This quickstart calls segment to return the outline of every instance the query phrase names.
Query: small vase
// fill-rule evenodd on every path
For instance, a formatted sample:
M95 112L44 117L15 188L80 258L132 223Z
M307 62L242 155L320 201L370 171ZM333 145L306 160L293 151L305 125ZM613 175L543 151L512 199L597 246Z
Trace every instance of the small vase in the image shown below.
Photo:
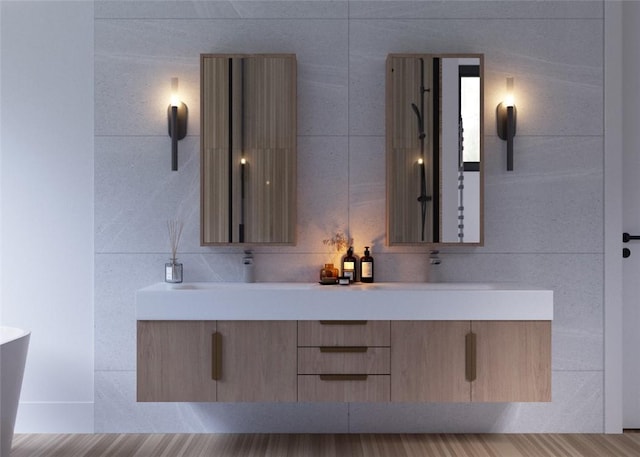
M171 261L165 264L165 282L170 283L182 283L183 279L183 267L182 263L178 263L176 260L178 259L171 259Z
M336 269L332 263L326 263L320 271L320 282L324 284L336 284L338 281L339 272L337 268Z

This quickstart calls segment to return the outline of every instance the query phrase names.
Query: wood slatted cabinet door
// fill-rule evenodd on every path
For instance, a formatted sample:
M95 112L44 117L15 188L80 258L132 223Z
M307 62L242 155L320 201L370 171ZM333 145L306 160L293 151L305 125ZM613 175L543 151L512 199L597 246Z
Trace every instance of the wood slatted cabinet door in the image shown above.
M218 321L218 331L222 339L222 368L221 377L218 383L218 402L252 402L256 401L273 402L297 402L297 321Z
M137 321L137 400L141 402L207 402L216 401L216 382L213 378L213 354L212 341L216 328L216 321Z
M391 321L391 402L470 402L470 384L465 377L465 335L469 332L470 326L469 321Z
M472 402L551 402L551 321L472 321L471 328L476 335L476 356L477 378L472 384Z

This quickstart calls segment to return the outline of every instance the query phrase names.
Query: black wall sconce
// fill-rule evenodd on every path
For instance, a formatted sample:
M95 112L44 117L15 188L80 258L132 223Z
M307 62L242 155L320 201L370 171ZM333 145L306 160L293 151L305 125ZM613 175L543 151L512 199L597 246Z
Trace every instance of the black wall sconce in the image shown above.
M172 142L172 152L171 157L172 171L177 171L178 167L178 151L177 142L186 136L187 130L188 107L178 99L178 78L172 78L171 81L172 91L171 102L168 108L168 132Z
M513 96L513 77L507 77L507 91L504 101L499 104L496 109L497 121L497 132L500 139L507 141L507 171L513 171L513 139L516 133L517 113Z

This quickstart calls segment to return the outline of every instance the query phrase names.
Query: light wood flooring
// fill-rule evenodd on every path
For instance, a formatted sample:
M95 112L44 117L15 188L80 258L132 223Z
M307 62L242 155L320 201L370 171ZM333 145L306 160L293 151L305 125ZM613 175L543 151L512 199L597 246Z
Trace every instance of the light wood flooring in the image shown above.
M12 457L241 457L279 457L283 456L326 457L498 457L636 457L640 456L640 433L626 433L618 435L586 434L339 434L100 434L79 435L19 434L14 437Z

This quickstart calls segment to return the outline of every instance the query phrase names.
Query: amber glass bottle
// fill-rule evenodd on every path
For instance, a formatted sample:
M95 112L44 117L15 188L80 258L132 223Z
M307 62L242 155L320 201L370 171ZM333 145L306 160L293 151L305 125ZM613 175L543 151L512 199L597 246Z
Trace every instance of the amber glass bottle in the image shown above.
M360 260L360 268L361 282L366 283L374 283L374 260L370 253L369 246L365 246L364 256Z
M349 282L352 283L356 280L356 268L357 260L353 253L353 247L349 247L346 254L342 259L342 276L349 278Z

